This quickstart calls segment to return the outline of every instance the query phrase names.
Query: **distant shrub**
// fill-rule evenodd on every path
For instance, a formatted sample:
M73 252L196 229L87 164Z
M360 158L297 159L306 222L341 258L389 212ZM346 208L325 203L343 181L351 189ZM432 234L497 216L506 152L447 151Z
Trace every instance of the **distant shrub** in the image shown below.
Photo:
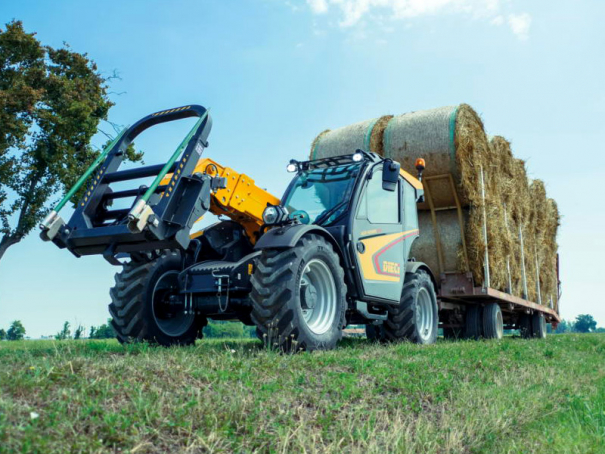
M247 326L240 322L218 321L209 321L208 325L203 330L204 337L209 338L252 338L256 336L255 331L255 327L251 326Z

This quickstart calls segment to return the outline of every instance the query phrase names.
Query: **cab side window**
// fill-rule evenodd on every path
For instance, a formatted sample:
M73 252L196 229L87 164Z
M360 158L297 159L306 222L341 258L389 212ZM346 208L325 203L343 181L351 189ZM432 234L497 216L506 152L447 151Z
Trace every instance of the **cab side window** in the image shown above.
M412 185L407 182L400 182L403 186L404 191L403 192L404 208L403 206L404 216L404 229L405 231L417 229L418 227L418 215L416 205L416 191Z
M382 173L379 167L373 174L366 187L366 192L361 202L366 204L365 208L360 208L360 212L363 210L367 214L368 222L375 224L395 224L399 223L399 215L400 211L399 204L399 188L394 191L387 191L382 188Z

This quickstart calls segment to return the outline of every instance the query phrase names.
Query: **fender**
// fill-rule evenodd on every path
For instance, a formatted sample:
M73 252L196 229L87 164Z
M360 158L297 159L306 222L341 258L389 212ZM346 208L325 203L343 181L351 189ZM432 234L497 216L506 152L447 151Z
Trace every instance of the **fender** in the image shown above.
M295 247L298 242L304 235L312 233L322 236L335 247L336 252L340 252L340 247L335 239L327 230L320 226L314 225L296 224L292 224L273 228L263 234L256 244L254 248L256 250L280 248L290 248Z
M422 262L412 261L407 261L405 269L407 273L416 273L420 269L426 271L429 275L433 283L436 293L438 288L438 284L435 277L433 273L430 269L429 266Z

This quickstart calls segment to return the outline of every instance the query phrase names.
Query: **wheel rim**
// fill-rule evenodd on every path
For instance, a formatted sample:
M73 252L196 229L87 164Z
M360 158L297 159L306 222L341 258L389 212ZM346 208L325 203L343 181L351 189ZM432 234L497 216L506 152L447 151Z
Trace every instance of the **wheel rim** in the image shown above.
M416 319L416 323L418 335L423 341L427 341L431 338L435 317L431 296L426 288L420 288L417 296Z
M310 330L316 334L322 334L328 331L331 327L336 316L337 304L337 295L335 282L332 273L326 263L318 259L314 259L308 262L301 276L299 287L300 293L301 308L304 321Z
M496 338L500 340L503 336L503 319L502 312L498 309L496 316Z
M154 286L152 306L152 310L154 318L159 329L165 334L172 337L178 337L184 334L192 325L194 321L195 315L192 311L186 311L185 296L178 293L178 271L168 271L159 278Z

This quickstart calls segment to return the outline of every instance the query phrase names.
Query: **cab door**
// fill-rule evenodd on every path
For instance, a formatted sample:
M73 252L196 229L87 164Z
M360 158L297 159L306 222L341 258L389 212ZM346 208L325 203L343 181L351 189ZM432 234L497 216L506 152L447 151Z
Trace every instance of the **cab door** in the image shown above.
M402 191L402 181L400 177L397 189L393 192L382 189L382 165L377 165L371 172L371 178L365 182L352 225L352 232L355 257L360 277L364 295L398 302L400 301L405 273L405 233L403 227L403 215L401 195Z

